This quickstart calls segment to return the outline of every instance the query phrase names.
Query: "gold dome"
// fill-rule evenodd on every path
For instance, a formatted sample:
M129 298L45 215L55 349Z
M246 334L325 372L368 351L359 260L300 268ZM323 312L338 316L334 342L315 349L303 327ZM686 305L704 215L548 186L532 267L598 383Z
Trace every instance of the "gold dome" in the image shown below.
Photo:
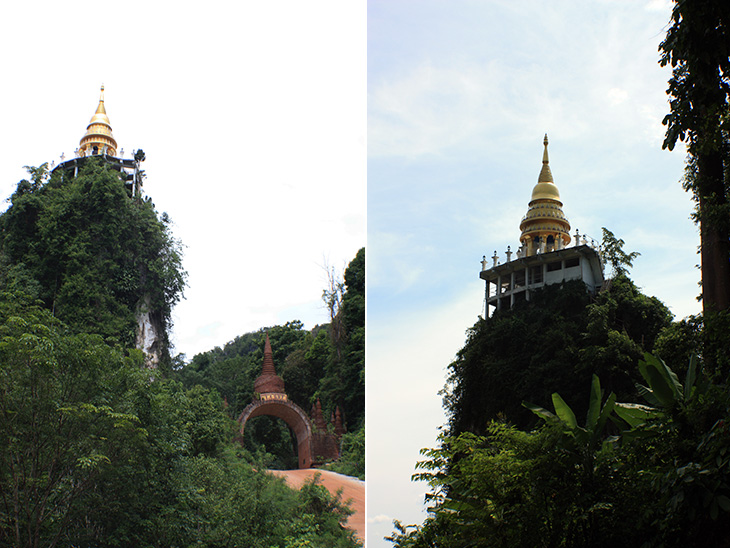
M523 251L527 256L542 252L547 252L563 248L570 242L571 238L569 233L570 225L563 211L558 189L554 182L550 168L547 148L549 140L545 134L544 142L543 165L538 178L538 182L533 189L527 212L520 224L521 235L520 240L523 246Z
M113 136L110 122L105 109L104 100L104 87L102 84L99 104L87 127L87 131L81 140L78 152L80 156L86 156L102 154L106 154L110 156L116 156L117 143Z
M548 199L560 202L560 195L557 186L553 183L543 182L539 182L534 188L532 193L531 200L532 201Z

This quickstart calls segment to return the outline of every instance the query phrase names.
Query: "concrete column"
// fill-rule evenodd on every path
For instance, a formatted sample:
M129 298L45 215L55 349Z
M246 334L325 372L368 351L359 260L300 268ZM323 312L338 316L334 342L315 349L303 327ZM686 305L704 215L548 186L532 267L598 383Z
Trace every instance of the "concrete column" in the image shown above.
M496 301L497 306L496 309L499 310L501 309L502 286L502 277L500 274L497 279L497 303Z
M514 271L510 273L510 292L511 290L510 299L510 307L511 309L514 305L514 299L515 279L515 275Z

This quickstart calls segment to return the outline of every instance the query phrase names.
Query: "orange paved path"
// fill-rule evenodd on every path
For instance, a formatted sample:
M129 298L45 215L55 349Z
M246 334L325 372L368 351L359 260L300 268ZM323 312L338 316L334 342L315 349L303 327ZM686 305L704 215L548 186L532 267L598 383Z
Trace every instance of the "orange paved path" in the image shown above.
M298 470L270 470L271 473L284 478L289 486L296 489L302 486L305 480L311 478L317 473L321 474L321 483L334 495L338 489L343 488L342 501L345 502L349 499L353 499L350 507L355 511L348 519L347 525L354 531L357 537L364 543L365 535L365 483L357 479L325 470L311 469L302 469Z

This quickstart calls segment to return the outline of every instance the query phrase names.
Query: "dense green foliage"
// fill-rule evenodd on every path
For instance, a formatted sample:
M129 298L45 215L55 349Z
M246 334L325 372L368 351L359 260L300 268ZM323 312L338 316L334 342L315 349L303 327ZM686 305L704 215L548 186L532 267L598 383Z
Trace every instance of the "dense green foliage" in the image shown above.
M730 395L724 385L713 384L704 374L698 360L692 359L683 381L662 361L647 353L639 365L644 403L616 403L616 394L604 395L597 377L593 377L584 427L580 425L572 408L556 393L552 396L555 413L531 404L524 404L545 421L544 425L529 433L500 421L491 421L483 437L466 432L454 437L442 436L440 448L422 451L428 459L418 464L422 471L415 478L428 481L432 488L430 515L420 527L397 525L390 540L400 547L572 547L595 546L660 547L727 546L730 538L730 429ZM607 435L611 429L619 435Z
M618 501L624 501L631 488L624 479L616 481L615 463L607 450L595 456L589 469L585 468L581 447L556 426L546 427L532 433L523 432L512 426L492 422L485 437L465 433L455 438L442 439L442 448L425 453L429 460L419 464L425 470L441 466L444 461L453 462L448 475L426 472L419 474L419 479L427 479L434 489L432 515L420 529L409 530L402 526L393 538L397 546L482 547L540 547L559 546L572 547L635 546L635 528L624 526L624 521L633 521L632 508L611 508Z
M134 199L119 174L98 158L87 160L75 178L59 169L49 176L44 165L38 168L27 168L32 178L20 182L11 198L11 207L0 216L0 285L10 291L22 291L41 300L46 308L76 332L94 333L128 347L134 347L137 314L141 311L149 311L160 332L163 358L167 356L167 332L170 326L171 309L181 296L186 277L181 266L180 244L170 235L167 216L158 217L151 202Z
M365 478L365 470L364 466L365 458L365 427L361 427L357 430L343 435L341 442L341 455L339 460L326 466L327 469L338 473L350 476L357 477L363 481Z
M264 464L243 462L229 442L235 429L218 394L201 387L184 388L178 381L158 379L150 383L150 372L142 368L142 354L108 345L100 336L73 332L42 307L32 305L27 297L5 293L0 298L0 540L0 546L235 546L264 548L294 546L305 537L315 546L354 546L351 534L338 525L348 511L316 483L297 493L262 471Z
M635 365L645 350L652 350L659 334L671 324L671 313L657 298L644 296L625 274L621 273L613 279L608 290L601 293L592 301L581 280L546 287L534 294L532 299L511 310L497 311L488 320L481 319L469 330L467 342L449 368L449 375L444 397L444 405L450 417L449 433L455 435L465 431L484 434L489 421L502 417L521 428L535 424L535 417L520 405L523 399L547 406L553 392L565 394L569 402L583 412L585 404L580 398L582 388L588 384L593 374L598 374L605 386L625 400L634 397Z
M0 546L156 547L223 546L291 548L301 546L351 547L357 544L351 532L340 525L351 511L315 480L296 492L264 471L271 460L261 451L249 453L233 441L237 429L226 404L250 399L253 383L232 384L230 379L247 374L245 368L220 369L215 376L191 369L189 376L205 379L200 383L175 380L167 347L171 308L179 300L185 281L179 246L170 233L166 214L159 219L150 200L142 200L110 165L93 157L84 162L77 177L60 169L49 175L45 166L28 169L31 178L20 182L7 211L0 216ZM282 364L305 359L304 339L318 335L303 332L299 322L272 329ZM162 368L148 370L145 355L135 347L137 319L147 313L161 338ZM309 377L291 374L291 385L296 394L310 394ZM236 343L258 353L258 369L261 363L260 333ZM311 358L330 368L326 343L321 355L314 350Z
M438 448L421 451L426 456L414 478L430 483L429 516L421 526L406 526L396 521L391 541L400 548L539 547L627 546L640 548L661 547L729 546L730 539L730 392L721 374L704 368L705 359L697 357L707 326L696 316L672 324L669 310L657 299L642 295L622 268L615 268L616 278L591 301L582 283L548 286L527 303L478 322L452 365L444 400L450 421ZM714 333L723 348L730 348L730 330Z
M253 398L253 382L261 373L265 335L270 339L276 372L284 379L287 395L308 413L319 397L322 405L324 417L328 422L338 405L348 432L358 433L354 439L364 438L364 383L365 251L363 247L350 263L344 273L343 293L331 323L306 332L299 321L288 322L284 325L265 328L238 337L224 346L197 355L187 364L174 371L172 375L187 387L198 385L218 392L227 403L230 416L236 419ZM284 422L273 417L263 416L251 420L246 429L244 443L245 449L254 454L264 451L268 456L270 466L276 468L294 468L297 464L295 439ZM364 452L350 451L345 467L354 475L362 476L364 472Z

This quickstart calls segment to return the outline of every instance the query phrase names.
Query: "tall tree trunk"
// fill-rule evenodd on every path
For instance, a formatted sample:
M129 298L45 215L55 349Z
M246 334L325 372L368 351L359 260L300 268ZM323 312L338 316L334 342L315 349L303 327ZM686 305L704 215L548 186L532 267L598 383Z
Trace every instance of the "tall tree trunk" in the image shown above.
M727 379L730 374L730 361L727 354L727 329L730 312L730 219L727 219L727 197L725 189L723 157L722 150L717 146L710 152L700 152L697 156L697 178L695 190L698 199L701 240L702 295L704 324L703 337L703 354L707 368L714 371L723 379Z
M699 205L701 239L702 287L703 311L706 315L730 309L730 234L728 221L719 218L726 210L727 198L725 194L723 159L721 151L698 155L698 171L697 190Z

